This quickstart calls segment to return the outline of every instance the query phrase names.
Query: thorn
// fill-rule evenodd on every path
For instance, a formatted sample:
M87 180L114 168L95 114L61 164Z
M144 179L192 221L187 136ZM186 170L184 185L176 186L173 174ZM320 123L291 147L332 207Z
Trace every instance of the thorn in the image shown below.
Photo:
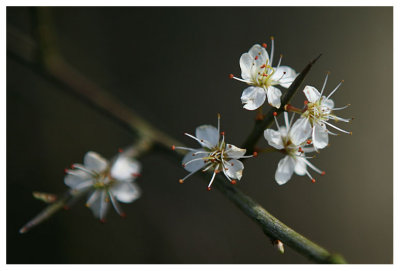
M262 43L262 47L267 48L267 44L266 43Z
M238 182L236 180L232 180L231 183L233 185L234 185Z
M179 183L182 184L184 183L184 180L183 179L179 179Z
M258 152L254 151L253 153L253 157L257 157L258 156Z
M233 74L229 74L229 78L232 79L234 78L234 75Z

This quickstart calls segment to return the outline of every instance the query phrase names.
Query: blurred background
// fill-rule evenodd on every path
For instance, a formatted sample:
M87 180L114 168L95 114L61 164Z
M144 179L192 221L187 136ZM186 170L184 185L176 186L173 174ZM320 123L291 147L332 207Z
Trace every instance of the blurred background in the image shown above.
M341 253L351 263L393 263L393 107L393 9L389 7L306 7L204 8L162 7L76 8L68 7L46 8L7 7L7 263L124 263L131 264L180 263L310 263L307 259L287 247L283 255L276 250L260 228L218 191L206 192L206 182L199 176L194 176L182 186L177 181L187 173L180 165L162 153L150 153L141 159L143 171L138 183L143 191L142 197L132 204L122 206L128 216L124 221L113 210L109 211L106 224L101 224L84 205L84 199L67 211L61 211L46 222L24 235L18 233L19 228L44 208L45 204L32 198L32 190L62 194L67 188L63 182L63 170L74 162L81 162L85 153L91 149L111 159L118 149L134 143L131 133L112 120L92 109L61 85L43 76L38 68L22 61L14 54L43 46L37 39L39 17L45 13L47 26L55 32L49 39L68 63L99 86L105 89L158 128L191 146L196 146L195 142L183 136L183 132L193 133L200 124L216 124L218 111L222 116L222 127L230 143L240 146L253 126L255 112L242 109L240 97L246 85L228 78L229 72L240 76L239 57L254 44L266 42L270 45L269 36L275 36L275 56L284 55L282 64L290 66L299 71L319 53L323 54L306 79L306 83L320 89L327 71L332 71L326 88L329 92L343 79L344 83L333 97L337 106L352 103L350 108L337 112L340 117L356 117L352 124L338 123L340 127L354 133L330 138L331 146L323 150L312 163L328 173L313 185L308 178L294 175L286 185L278 186L274 179L276 167L283 155L275 153L248 160L239 188L257 201L280 220L328 250ZM304 99L303 92L299 92L291 103L300 107ZM268 146L262 138L258 146Z

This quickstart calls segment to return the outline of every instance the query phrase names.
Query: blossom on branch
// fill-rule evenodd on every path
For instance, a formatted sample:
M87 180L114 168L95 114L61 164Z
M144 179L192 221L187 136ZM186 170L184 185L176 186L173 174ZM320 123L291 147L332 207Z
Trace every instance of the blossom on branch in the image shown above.
M139 198L141 193L139 187L133 182L139 175L141 167L140 163L132 159L121 154L111 163L95 152L90 151L85 154L83 164L72 164L71 169L65 171L67 175L64 180L65 184L71 188L73 193L78 193L86 190L92 192L89 197L86 203L87 207L91 208L94 216L104 221L110 202L120 216L126 216L117 202L130 203Z
M275 87L277 84L287 89L297 76L295 70L287 66L281 66L282 54L276 67L273 67L274 41L273 37L271 37L272 44L271 49L271 55L270 58L266 50L267 45L264 43L262 46L258 44L254 45L247 53L242 54L240 59L241 77L243 78L238 78L231 75L232 78L246 83L251 86L247 88L242 92L241 100L246 110L254 110L262 106L266 98L268 98L268 102L272 107L280 108L281 104L281 93L280 89Z
M220 116L218 113L218 127L216 128L210 125L203 125L196 128L196 137L185 132L185 135L190 137L197 141L202 147L197 149L191 148L172 146L172 150L179 149L190 151L183 157L182 164L185 169L191 173L178 181L182 183L189 177L201 170L204 172L208 170L213 170L213 174L208 186L207 189L211 191L211 186L217 173L223 172L226 177L232 184L236 184L237 181L241 179L244 166L242 162L239 159L252 157L253 155L245 156L246 150L225 142L225 133L220 131Z
M292 126L294 114L291 120L289 122L288 113L284 111L285 127L280 127L275 116L275 120L278 130L268 129L264 130L264 136L269 145L284 153L286 156L280 160L275 175L275 179L278 184L282 185L289 181L294 172L301 176L306 175L314 182L316 181L307 170L307 166L323 176L325 172L320 170L308 161L308 157L304 154L315 151L310 145L312 140L307 139L310 137L312 130L309 121L304 118L299 118Z

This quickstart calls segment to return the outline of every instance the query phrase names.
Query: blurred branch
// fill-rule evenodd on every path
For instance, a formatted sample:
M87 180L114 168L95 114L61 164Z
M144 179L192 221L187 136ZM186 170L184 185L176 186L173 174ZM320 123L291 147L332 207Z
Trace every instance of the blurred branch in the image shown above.
M104 113L133 132L141 138L145 138L149 141L156 143L165 150L170 148L173 144L183 146L182 144L152 126L123 104L107 92L85 77L64 61L54 48L48 50L49 54L45 51L41 53L42 61L38 63L32 58L26 58L23 49L29 47L26 43L24 46L19 46L19 43L24 43L24 39L18 39L14 34L12 29L8 28L8 36L14 36L6 40L11 42L7 44L9 55L41 74L47 79L66 87L87 103L101 112ZM215 187L228 197L232 201L248 216L260 226L266 235L274 241L279 239L285 244L312 260L319 263L345 263L345 260L339 255L330 253L325 249L310 241L281 222L269 213L253 200L238 189L225 181L220 175L214 182ZM45 37L48 38L54 36L48 29L47 32L39 31L39 38ZM183 156L183 152L177 153L170 151L168 153L172 154L180 161ZM305 77L313 62L306 67L306 72L301 72ZM254 136L252 140L248 140L249 144L258 140L259 136ZM49 21L43 22L39 21L39 25L52 25ZM266 125L267 121L265 119L259 126ZM287 94L285 97L287 101L292 97ZM298 85L305 78L298 79ZM42 48L49 48L48 44ZM48 19L48 15L44 17Z
M242 145L242 148L246 149L248 154L252 154L255 146L258 140L262 137L264 130L268 128L274 122L274 118L273 113L276 112L278 116L280 113L284 111L284 106L289 103L292 98L299 88L314 63L320 58L321 54L318 56L308 64L296 78L282 98L281 105L282 105L279 109L271 108L266 114L264 118L260 120L258 118L256 121L254 127L252 131L246 140Z

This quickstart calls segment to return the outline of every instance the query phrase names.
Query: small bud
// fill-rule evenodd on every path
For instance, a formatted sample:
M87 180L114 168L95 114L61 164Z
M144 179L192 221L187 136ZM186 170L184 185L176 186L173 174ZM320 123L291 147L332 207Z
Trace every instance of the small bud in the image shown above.
M283 243L279 240L276 240L275 243L276 248L277 248L280 253L284 254L284 247Z

